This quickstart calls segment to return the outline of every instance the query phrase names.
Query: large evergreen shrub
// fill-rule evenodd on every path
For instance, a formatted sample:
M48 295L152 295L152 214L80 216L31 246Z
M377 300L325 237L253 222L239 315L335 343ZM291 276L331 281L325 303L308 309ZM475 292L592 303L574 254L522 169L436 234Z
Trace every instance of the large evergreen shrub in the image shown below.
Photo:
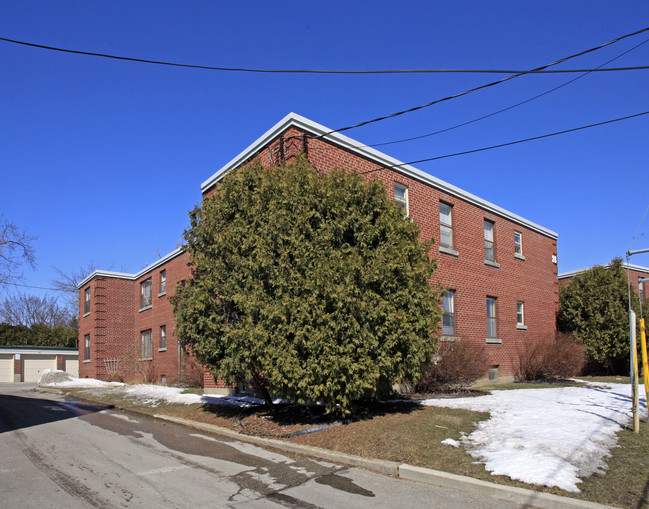
M323 402L329 412L349 414L358 398L378 396L396 382L417 379L428 364L436 344L435 332L440 318L438 295L428 283L436 266L429 256L430 244L421 242L417 225L403 217L403 211L391 202L382 183L376 181L368 182L355 173L338 171L319 176L303 158L292 164L264 169L258 163L243 167L225 176L216 193L191 212L191 226L184 234L193 267L193 279L177 289L174 305L178 336L191 346L200 361L212 368L213 374L230 382L245 382L262 393L270 404L269 391L297 402Z

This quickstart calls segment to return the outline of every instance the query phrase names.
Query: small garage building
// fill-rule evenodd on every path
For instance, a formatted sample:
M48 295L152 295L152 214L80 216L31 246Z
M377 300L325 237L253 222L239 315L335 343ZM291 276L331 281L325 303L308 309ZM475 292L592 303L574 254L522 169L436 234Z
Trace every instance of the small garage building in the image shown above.
M67 372L73 376L78 377L79 366L78 355L78 350L74 348L51 347L17 346L0 346L0 382L37 382L45 369L62 370Z

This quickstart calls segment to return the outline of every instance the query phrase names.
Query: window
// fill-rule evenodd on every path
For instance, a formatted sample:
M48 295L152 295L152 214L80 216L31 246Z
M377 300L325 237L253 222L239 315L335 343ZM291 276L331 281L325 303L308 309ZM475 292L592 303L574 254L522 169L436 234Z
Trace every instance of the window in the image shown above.
M489 372L489 380L496 380L499 378L499 374L498 369L499 371L499 366L497 365L490 367Z
M644 282L640 280L644 278L637 278L639 279L638 283L639 295L639 299L641 303L645 300L644 288L643 287Z
M524 321L524 303L519 301L518 303L517 301L517 326L524 326L525 322Z
M166 294L166 270L162 270L160 273L160 294Z
M395 183L394 188L394 199L396 204L403 209L406 218L409 214L408 189L408 188L400 184Z
M87 334L84 336L85 342L84 359L89 361L90 357L90 336L91 335Z
M91 291L89 286L88 288L86 288L84 292L85 300L84 314L86 314L90 313L90 307Z
M142 359L151 359L152 357L151 329L142 331L141 336L141 355Z
M140 309L148 307L152 305L151 296L151 279L149 278L141 283L141 296Z
M484 229L485 251L485 260L492 262L495 262L494 237L494 223L485 219L484 224Z
M518 232L514 232L515 253L517 255L522 256L522 233Z
M442 335L447 336L455 336L454 302L454 291L446 291L442 298Z
M492 297L487 297L486 307L487 313L487 338L496 338L497 336L496 306L496 298Z
M166 349L166 327L167 326L163 325L160 328L160 349Z
M452 217L452 206L442 202L440 202L440 246L453 249L453 240Z

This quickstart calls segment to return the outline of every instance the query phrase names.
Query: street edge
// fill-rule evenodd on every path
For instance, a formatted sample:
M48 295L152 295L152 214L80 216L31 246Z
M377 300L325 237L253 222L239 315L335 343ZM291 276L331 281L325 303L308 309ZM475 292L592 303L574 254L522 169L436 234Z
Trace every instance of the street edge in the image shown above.
M540 492L528 489L501 485L469 477L412 465L385 460L373 459L275 439L246 435L212 424L161 414L154 414L114 404L113 409L150 417L160 420L173 423L216 434L235 440L286 452L299 454L346 465L365 469L411 481L420 482L446 488L456 489L498 498L525 506L546 509L618 509L612 506ZM37 387L39 391L66 395L65 391L53 388ZM92 399L75 395L71 397L95 403Z

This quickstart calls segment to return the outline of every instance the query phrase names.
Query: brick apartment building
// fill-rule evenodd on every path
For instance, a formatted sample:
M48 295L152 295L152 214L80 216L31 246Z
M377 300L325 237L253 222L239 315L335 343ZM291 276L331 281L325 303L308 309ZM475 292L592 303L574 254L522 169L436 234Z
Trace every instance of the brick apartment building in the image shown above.
M649 298L649 283L643 282L638 280L649 278L649 268L632 264L623 263L623 266L626 273L628 268L629 281L631 285L635 290L641 301L645 300ZM592 267L583 269L558 274L558 281L560 286L567 286L574 276L585 272L591 269ZM610 264L606 264L602 266L607 269Z
M442 340L470 342L486 350L490 360L489 378L507 380L514 375L518 347L526 342L555 337L555 317L558 307L557 234L428 174L296 114L289 114L201 185L203 197L209 196L226 173L253 160L259 160L266 166L278 164L304 154L317 171L326 172L336 168L353 170L384 182L390 195L412 220L417 222L425 238L435 237L434 253L439 263L433 278L448 290L442 299L443 323L439 330ZM187 253L179 248L136 274L96 271L80 283L79 338L80 376L104 379L125 363L137 363L155 382L173 384L182 374L182 354L176 337L172 308L168 299L178 283L190 276ZM205 372L204 380L205 392L221 392L230 390Z

